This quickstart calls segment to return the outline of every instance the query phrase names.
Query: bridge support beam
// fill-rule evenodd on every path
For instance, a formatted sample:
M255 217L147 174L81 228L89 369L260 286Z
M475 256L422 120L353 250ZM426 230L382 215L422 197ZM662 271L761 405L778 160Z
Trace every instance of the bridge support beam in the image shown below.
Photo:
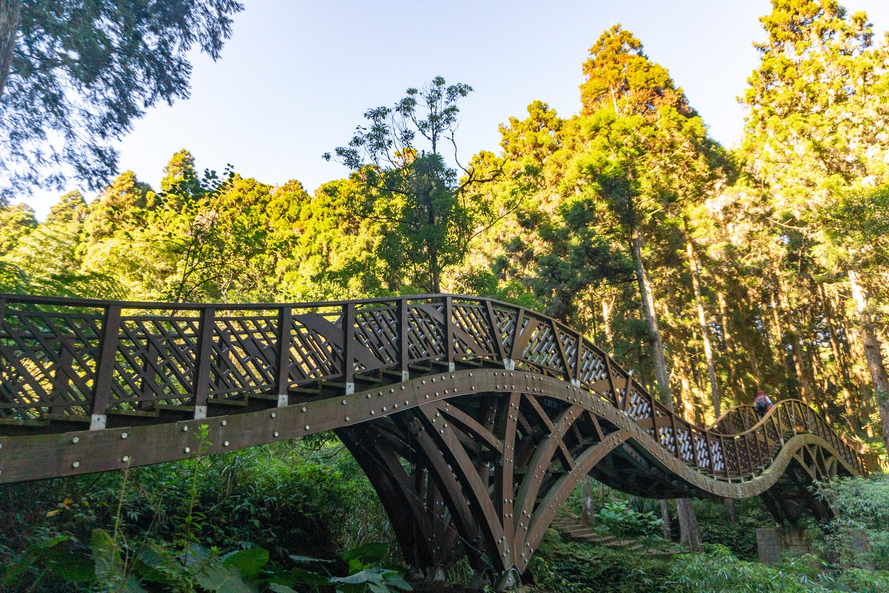
M595 419L581 407L523 392L474 394L464 397L435 401L372 422L341 428L336 431L368 476L390 518L406 562L429 580L465 555L480 583L506 588L515 584L560 507L583 477L631 435Z

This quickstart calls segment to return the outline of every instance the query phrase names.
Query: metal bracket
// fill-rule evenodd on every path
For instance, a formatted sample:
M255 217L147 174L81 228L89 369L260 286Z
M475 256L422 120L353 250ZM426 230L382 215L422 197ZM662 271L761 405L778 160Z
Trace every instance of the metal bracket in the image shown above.
M91 416L90 431L103 430L106 428L107 416L104 414L92 414Z

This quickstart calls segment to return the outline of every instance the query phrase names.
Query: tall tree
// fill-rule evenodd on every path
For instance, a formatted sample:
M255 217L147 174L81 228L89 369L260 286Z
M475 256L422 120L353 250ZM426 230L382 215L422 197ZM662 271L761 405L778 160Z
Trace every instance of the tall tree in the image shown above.
M60 187L66 179L66 169L92 189L100 189L117 170L117 151L113 146L153 104L188 98L191 72L189 53L195 45L215 61L232 32L232 16L244 7L235 0L118 0L88 1L0 0L0 169L6 173L11 183L0 190L29 192L38 186Z
M470 240L476 233L477 218L482 212L470 198L473 186L481 181L478 170L472 166L463 170L464 176L459 181L457 171L446 164L443 154L446 142L451 146L457 160L456 130L458 125L459 103L473 88L465 84L447 85L443 77L437 77L423 89L408 88L405 96L392 107L379 107L366 111L367 127L359 127L348 146L336 148L335 154L364 186L363 201L358 206L363 215L383 222L384 241L380 247L380 255L407 272L407 281L417 288L435 293L440 292L443 272L449 267L463 260Z
M884 132L889 122L889 95L885 92L888 82L889 46L873 47L873 30L864 12L849 15L835 0L773 0L771 13L761 19L769 39L758 46L762 57L760 67L751 75L745 101L749 108L744 146L750 171L768 187L784 244L802 246L795 253L788 250L789 260L801 263L794 268L805 273L807 261L823 267L830 278L837 271L845 274L849 293L858 315L858 326L877 399L882 401L886 375L880 345L869 315L868 293L859 257L844 257L838 270L822 255L828 251L825 222L846 194L887 183L886 156L889 152L889 139ZM809 381L799 332L790 326L788 333L799 380L804 387ZM783 274L777 274L779 303L786 313L790 289L783 287ZM884 426L889 420L889 409L882 419ZM812 283L811 272L803 278Z

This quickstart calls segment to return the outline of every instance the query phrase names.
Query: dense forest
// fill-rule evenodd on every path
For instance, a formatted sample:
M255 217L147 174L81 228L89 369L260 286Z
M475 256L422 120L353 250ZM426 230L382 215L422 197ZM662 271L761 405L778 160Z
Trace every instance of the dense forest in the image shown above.
M77 191L63 195L42 223L27 205L4 203L0 215L0 283L2 291L140 300L189 301L305 301L437 292L492 296L533 306L583 331L632 369L651 390L674 402L690 420L706 424L729 406L750 401L759 388L775 399L800 398L818 407L836 425L864 437L889 437L889 408L885 361L889 356L886 241L889 216L889 41L876 41L865 13L849 14L835 2L774 2L774 12L761 19L769 38L757 47L762 59L741 99L748 109L743 142L731 149L718 145L668 69L645 55L641 41L617 24L600 35L582 66L581 113L564 117L539 100L500 127L501 147L454 163L460 102L473 88L436 79L388 107L369 109L354 138L332 155L354 171L348 178L329 181L310 195L296 179L277 187L232 172L197 171L194 156L184 149L172 156L156 189L125 171L89 202Z
M761 60L739 99L747 109L743 138L736 147L720 146L668 68L645 55L642 42L618 24L601 33L579 71L581 113L562 116L540 99L500 126L500 146L459 160L460 104L474 89L437 77L387 106L368 109L352 138L331 138L331 152L319 157L341 161L351 172L309 193L296 178L279 186L239 175L234 168L200 171L188 149L172 154L157 188L124 171L91 199L77 190L62 195L42 222L28 205L0 197L0 292L168 302L296 302L434 293L484 295L538 309L581 331L632 371L642 384L693 423L708 425L731 406L751 402L759 389L775 400L799 398L820 411L835 428L885 456L889 443L889 258L889 36L877 40L865 13L850 14L833 0L774 0L772 13L761 18L767 40L756 45ZM9 501L31 501L34 509L0 519L7 533L29 534L0 539L0 557L16 557L15 545L49 538L54 528L31 525L67 513L65 537L114 522L113 555L125 512L137 530L161 529L187 549L194 507L209 528L201 537L223 548L263 546L266 561L285 561L298 530L325 532L315 553L327 554L374 539L392 539L378 501L351 458L325 436L296 445L257 449L202 462L134 470L134 476L100 476L86 488L82 480L4 490ZM753 557L752 531L767 515L754 503L740 505L741 521L719 503L680 501L659 511L602 489L597 504L603 512L653 518L677 516L684 546L701 549L695 513L706 518L703 541L719 545L717 557L685 558L670 568L621 555L575 560L590 551L551 542L531 572L552 591L576 591L578 574L595 566L672 584L660 590L698 590L713 571ZM877 513L887 485L847 484L832 494L868 527L883 571L889 564L885 509ZM173 510L164 516L163 488L190 502L187 538L176 530ZM734 572L740 590L752 583L775 583L776 573L742 566ZM805 563L789 568L788 590L809 590ZM590 484L571 503L587 511ZM41 176L15 178L13 189ZM250 524L235 532L235 515ZM286 508L290 524L275 519ZM230 21L217 34L228 38ZM210 486L225 483L225 496Z

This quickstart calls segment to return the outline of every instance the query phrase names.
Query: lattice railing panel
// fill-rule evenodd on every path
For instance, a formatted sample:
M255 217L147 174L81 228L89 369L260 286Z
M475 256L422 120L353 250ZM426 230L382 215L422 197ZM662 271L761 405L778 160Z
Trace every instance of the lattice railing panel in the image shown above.
M213 351L211 355L211 383L210 396L219 399L227 399L252 393L260 393L268 391L275 383L275 365L277 346L277 319L275 315L269 314L264 316L255 316L216 318L213 339Z
M559 330L559 338L565 358L568 364L567 372L570 377L576 377L575 370L577 366L577 351L579 347L579 342L577 337L566 331Z
M604 358L588 347L583 347L581 354L581 362L579 374L579 380L586 385L591 385L599 381L606 379L608 375L607 362Z
M494 356L497 352L497 347L492 334L492 324L484 307L480 305L460 304L453 304L453 319L456 329L463 330L455 333L455 353L464 357L474 356L485 357Z
M355 336L361 344L378 362L377 368L382 368L393 365L399 360L398 341L399 330L396 307L389 306L356 311ZM366 365L361 365L362 370L369 370Z
M524 361L538 367L549 369L563 375L567 370L560 354L556 340L556 336L551 325L546 322L535 320L530 336L520 358ZM522 332L528 331L531 326L527 326Z
M649 399L643 394L635 389L632 389L629 404L627 411L630 417L637 421L653 417L652 416L652 408Z
M500 342L507 357L513 356L510 350L515 333L518 310L506 309L498 306L493 307L496 320L496 326L498 329Z
M65 315L39 311L18 311L4 313L0 330L0 354L4 363L0 366L0 417L30 419L40 412L87 414L92 394L98 349L101 334L102 316L79 313Z
M334 314L319 315L313 314L293 315L289 337L290 349L289 379L291 385L301 385L321 380L332 380L343 376L344 372L342 344L342 315Z
M188 403L192 398L196 350L198 339L198 318L123 317L121 321L117 357L115 364L112 405L138 404L139 409L152 409L155 403L179 405Z
M700 431L694 429L692 436L695 446L695 462L700 468L712 470L710 461L710 457L708 454L709 449L705 435Z
M409 308L409 361L416 362L445 359L447 355L447 347L444 334L444 314L442 304L434 305L414 305Z

